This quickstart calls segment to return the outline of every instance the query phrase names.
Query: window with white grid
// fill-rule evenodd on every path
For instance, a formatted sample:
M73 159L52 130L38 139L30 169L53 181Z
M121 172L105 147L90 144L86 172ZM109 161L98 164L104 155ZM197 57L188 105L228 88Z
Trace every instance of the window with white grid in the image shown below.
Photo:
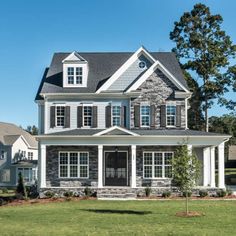
M83 126L86 126L91 127L92 125L92 106L83 106Z
M163 178L171 178L172 176L172 167L171 163L173 156L173 152L144 152L143 155L143 177L148 179Z
M83 68L81 67L67 67L67 80L68 84L82 84L83 82Z
M166 122L167 126L175 126L176 124L176 106L174 105L167 105L166 108Z
M150 106L144 105L146 106L141 106L140 109L141 122L141 126L145 127L149 127L150 125Z
M112 118L113 126L120 126L121 124L121 107L119 106L112 106Z
M56 126L59 127L64 127L65 123L65 106L56 106L56 117L55 115L56 121Z
M59 177L62 178L88 178L89 172L89 156L88 152L59 152Z

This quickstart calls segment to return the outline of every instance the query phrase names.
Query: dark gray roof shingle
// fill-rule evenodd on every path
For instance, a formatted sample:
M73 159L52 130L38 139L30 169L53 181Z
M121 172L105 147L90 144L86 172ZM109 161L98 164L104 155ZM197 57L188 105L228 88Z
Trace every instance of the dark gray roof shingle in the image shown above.
M63 68L62 61L71 53L55 53L52 59L51 65L48 70L46 69L40 85L35 99L38 100L42 99L39 93L93 93L108 79L124 64L133 53L134 52L105 52L103 53L79 53L84 59L88 61L89 68L88 81L88 86L85 88L63 88L62 84L63 74ZM161 62L187 89L188 87L184 78L178 62L174 54L170 52L152 52L151 55Z

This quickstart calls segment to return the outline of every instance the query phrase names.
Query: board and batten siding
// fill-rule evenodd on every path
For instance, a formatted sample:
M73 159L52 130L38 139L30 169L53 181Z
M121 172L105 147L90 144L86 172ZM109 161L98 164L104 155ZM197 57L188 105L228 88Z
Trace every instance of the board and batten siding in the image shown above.
M108 100L92 101L86 100L82 101L48 101L45 108L48 111L43 114L48 116L43 119L47 119L45 133L51 133L63 131L76 129L78 128L77 115L78 114L77 107L81 105L82 104L92 104L92 105L97 107L97 125L96 129L105 129L106 127L105 118L106 120L105 113L106 107L110 104L117 105L126 106L126 117L127 121L126 124L128 128L129 126L129 118L130 120L129 113L129 101L128 99L124 100L115 99L113 100ZM58 104L59 105L60 104L64 106L69 106L70 108L70 127L68 128L57 127L51 128L50 125L50 110L51 106L54 106ZM43 120L42 118L41 123Z

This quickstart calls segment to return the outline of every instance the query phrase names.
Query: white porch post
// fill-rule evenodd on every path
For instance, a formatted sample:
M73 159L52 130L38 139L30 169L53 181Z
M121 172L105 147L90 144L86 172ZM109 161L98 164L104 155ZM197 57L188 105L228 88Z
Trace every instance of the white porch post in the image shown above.
M207 147L203 149L203 186L207 187L208 186L210 185L210 153L211 155L210 149L211 148Z
M192 150L193 146L188 144L187 147L189 154L192 154Z
M210 187L215 187L215 147L211 147L210 150Z
M222 144L218 145L218 187L221 188L225 188L225 184L224 167L224 143L220 143Z
M46 188L46 145L40 145L40 164L39 162L40 166L40 188Z
M102 188L103 186L103 145L98 145L98 188Z
M132 188L136 188L136 145L132 145L131 148L131 169L132 167L131 176L131 186Z

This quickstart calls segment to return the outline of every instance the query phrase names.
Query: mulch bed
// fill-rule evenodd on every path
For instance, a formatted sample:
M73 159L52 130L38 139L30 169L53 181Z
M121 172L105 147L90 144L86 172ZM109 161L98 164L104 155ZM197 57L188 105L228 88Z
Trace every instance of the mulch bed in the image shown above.
M192 217L197 217L204 216L204 214L199 212L193 211L189 211L188 214L185 212L180 212L176 213L176 216L181 217L187 217L185 218Z

